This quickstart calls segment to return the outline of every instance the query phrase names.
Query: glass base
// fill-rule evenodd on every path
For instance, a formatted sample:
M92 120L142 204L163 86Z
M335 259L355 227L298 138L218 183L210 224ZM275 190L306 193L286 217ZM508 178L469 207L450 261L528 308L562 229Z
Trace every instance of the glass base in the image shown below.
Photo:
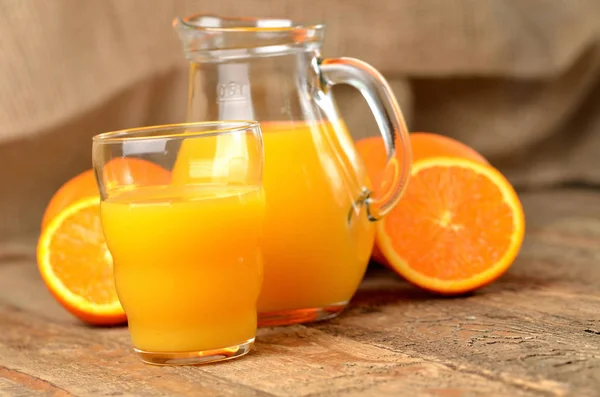
M336 303L325 307L317 308L299 309L283 311L269 312L259 313L258 318L258 327L268 327L306 323L328 320L338 316L346 307L348 303L346 300L346 302Z
M192 365L205 364L228 360L243 356L251 350L254 344L254 337L244 343L224 348L202 351L176 352L154 352L146 351L134 348L136 354L144 363L155 365Z

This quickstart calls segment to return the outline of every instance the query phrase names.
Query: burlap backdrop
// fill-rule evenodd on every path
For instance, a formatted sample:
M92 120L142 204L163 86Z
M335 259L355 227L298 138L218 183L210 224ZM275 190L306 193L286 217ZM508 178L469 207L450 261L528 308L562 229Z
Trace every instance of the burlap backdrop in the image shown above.
M171 18L197 12L296 18L306 21L325 21L329 26L323 54L330 56L354 56L369 62L385 74L397 94L412 130L428 130L456 137L480 150L519 187L544 186L570 181L598 184L600 180L600 1L596 0L364 0L239 0L235 1L179 0L0 0L0 256L31 253L44 207L55 190L70 177L90 166L90 136L106 130L184 120L188 70L177 38L171 28ZM349 89L336 89L338 102L355 138L378 133L362 98Z

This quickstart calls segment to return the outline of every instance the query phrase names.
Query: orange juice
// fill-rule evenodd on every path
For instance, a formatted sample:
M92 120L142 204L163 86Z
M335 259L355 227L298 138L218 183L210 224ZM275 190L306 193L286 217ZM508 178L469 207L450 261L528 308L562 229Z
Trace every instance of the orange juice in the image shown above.
M257 318L256 305L262 279L262 261L260 243L264 201L262 189L255 187L197 185L193 186L153 186L117 193L101 203L101 217L106 240L114 261L115 278L118 295L127 315L133 344L139 350L157 352L182 352L201 351L238 345L254 339Z
M261 122L265 159L263 177L266 205L263 253L265 260L265 273L262 291L258 303L259 312L264 313L326 307L332 305L344 306L356 290L364 274L371 252L374 236L374 228L366 216L364 206L358 207L357 212L352 212L353 204L360 195L361 186L370 186L364 168L358 157L354 148L348 149L348 145L353 145L352 140L342 123L317 122L309 123L289 123ZM180 158L194 157L192 152L199 150L185 143L179 153ZM176 165L173 172L173 180L181 179L188 171Z

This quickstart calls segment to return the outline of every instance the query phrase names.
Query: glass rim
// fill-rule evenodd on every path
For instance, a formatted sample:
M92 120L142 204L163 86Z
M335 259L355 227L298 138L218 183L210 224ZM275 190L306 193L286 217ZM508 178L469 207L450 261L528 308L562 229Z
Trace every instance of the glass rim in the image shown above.
M220 16L212 14L197 13L184 17L179 17L175 18L174 23L178 22L187 28L197 30L217 33L236 32L254 32L258 33L263 32L286 32L309 31L320 31L325 29L325 23L306 24L296 23L292 20L287 18L271 18L249 17ZM212 19L228 22L234 22L236 21L250 23L255 23L255 26L229 26L231 27L201 25L193 22L201 18L214 18ZM259 22L273 22L273 27L268 23L263 26L259 26ZM280 24L285 21L290 24L285 26ZM282 26L276 26L277 22Z
M260 132L260 125L258 121L248 120L224 120L220 121L185 122L181 123L163 124L122 129L101 133L92 137L93 143L115 143L136 140L158 140L171 139L190 138L206 136L214 136L256 129ZM201 128L199 131L186 131L186 129L196 129Z

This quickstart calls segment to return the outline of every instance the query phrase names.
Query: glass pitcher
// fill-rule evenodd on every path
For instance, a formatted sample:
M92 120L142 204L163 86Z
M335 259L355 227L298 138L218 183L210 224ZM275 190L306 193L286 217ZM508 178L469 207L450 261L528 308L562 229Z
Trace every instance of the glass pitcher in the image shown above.
M357 289L367 267L372 249L375 231L373 223L386 214L399 200L409 179L411 158L407 129L399 106L387 82L374 68L359 60L350 58L322 58L320 50L325 30L323 25L300 26L289 20L245 18L227 18L199 14L174 20L174 26L182 42L186 58L190 61L188 121L225 120L258 120L263 131L264 147L264 183L266 210L263 249L265 265L263 285L258 305L260 327L308 322L334 317L343 310ZM386 146L387 162L382 186L372 186L332 96L332 86L336 84L348 84L360 90L373 112ZM194 157L194 147L180 149L187 156ZM191 169L174 169L175 173L194 173Z

